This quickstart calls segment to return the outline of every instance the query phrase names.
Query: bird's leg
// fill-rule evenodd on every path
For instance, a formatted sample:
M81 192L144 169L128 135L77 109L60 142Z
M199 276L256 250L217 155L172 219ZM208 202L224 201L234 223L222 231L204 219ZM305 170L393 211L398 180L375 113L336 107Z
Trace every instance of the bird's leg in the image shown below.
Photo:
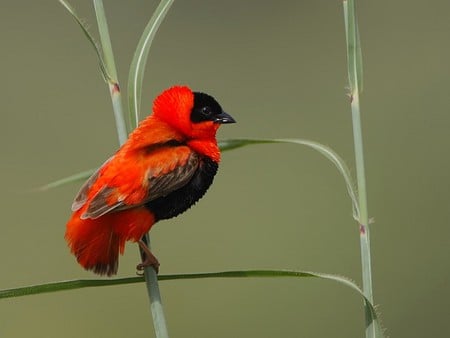
M151 266L155 269L156 273L158 273L160 264L156 257L154 256L148 247L144 242L143 240L139 240L138 243L144 254L145 258L142 263L138 264L136 267L137 270L141 271L146 267Z

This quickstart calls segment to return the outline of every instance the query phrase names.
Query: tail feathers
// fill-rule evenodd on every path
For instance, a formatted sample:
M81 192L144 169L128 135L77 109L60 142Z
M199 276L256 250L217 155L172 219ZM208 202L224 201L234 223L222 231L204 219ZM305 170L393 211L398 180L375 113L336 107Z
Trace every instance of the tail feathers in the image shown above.
M83 220L75 213L67 225L65 237L72 253L76 256L77 261L87 270L91 270L97 274L110 276L117 273L119 253L123 253L125 243L125 239L121 239L118 234L113 232L113 227L102 219L89 219Z
M140 210L132 210L107 214L96 219L81 219L80 216L83 212L83 208L73 214L66 227L65 238L71 251L76 257L77 261L87 270L90 270L97 274L110 276L117 274L119 254L123 254L126 240L138 241L150 228L154 221L153 216L144 209Z

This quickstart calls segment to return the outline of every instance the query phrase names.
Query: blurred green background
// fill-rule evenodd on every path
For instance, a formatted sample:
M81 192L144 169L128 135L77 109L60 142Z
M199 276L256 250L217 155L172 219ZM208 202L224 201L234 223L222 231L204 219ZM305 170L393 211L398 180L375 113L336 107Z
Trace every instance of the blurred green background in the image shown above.
M450 2L446 0L425 2L416 0L374 1L356 1L363 49L365 87L362 102L370 214L375 220L372 231L374 294L388 337L442 337L450 335L449 203L450 55ZM0 289L67 279L96 278L78 266L68 251L63 236L72 200L80 185L74 184L43 193L32 190L55 179L98 166L115 151L118 145L109 95L100 75L94 53L78 26L57 1L0 1L0 6L1 190ZM290 137L309 138L331 146L353 166L352 134L347 86L345 36L341 1L185 1L176 0L154 41L145 80L143 114L148 114L155 94L177 82L213 94L239 123L222 128L218 137ZM342 178L331 164L314 151L299 146L267 145L226 152L214 186L198 205L180 218L159 223L152 231L153 249L162 264L161 273L194 272L262 268L302 269L341 274L360 282L359 238ZM231 279L162 282L161 289L171 337L363 337L362 301L353 291L331 282L305 279ZM70 291L0 301L0 337L153 337L153 332L144 284ZM136 43L157 2L137 0L133 1L105 1L122 88L126 87L127 71ZM136 245L128 245L125 256L121 258L119 276L133 276L138 258ZM90 23L92 33L97 33L91 1L71 1L81 16Z

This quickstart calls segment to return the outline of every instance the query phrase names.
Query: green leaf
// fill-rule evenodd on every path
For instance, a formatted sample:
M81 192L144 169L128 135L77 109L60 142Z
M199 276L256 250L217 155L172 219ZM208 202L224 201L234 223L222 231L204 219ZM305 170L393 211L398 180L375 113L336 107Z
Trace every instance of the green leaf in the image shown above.
M109 31L102 0L93 0L94 7L97 21L99 29L99 34L105 63L105 67L111 76L111 80L116 83L118 82L117 72L110 38Z
M344 160L332 149L324 145L317 142L303 139L232 139L228 140L224 140L219 142L220 149L223 151L231 150L250 145L274 143L287 143L307 146L319 152L334 164L345 181L348 193L352 202L353 212L353 216L357 221L360 215L358 197L350 171Z
M89 280L74 280L55 282L48 283L4 290L0 290L0 299L5 298L19 297L23 296L46 293L90 287L107 286L125 284L129 284L136 283L144 281L142 277L129 277L131 278L111 279Z
M77 14L73 8L69 3L64 0L58 0L72 16L76 21L91 44L93 46L97 56L102 75L106 83L111 81L111 77L108 72L106 65L103 59L101 51L92 35L90 33L87 26L83 21Z
M363 298L369 310L370 322L376 333L375 337L383 337L383 332L380 325L376 311L373 305L366 299L361 290L354 282L347 278L335 275L305 271L281 270L240 270L236 271L229 271L201 273L161 275L157 277L159 281L194 279L217 278L276 278L283 277L306 278L318 278L337 282L354 290ZM76 280L57 282L30 286L4 290L0 290L0 298L9 298L67 290L91 287L109 286L144 282L144 277L131 277L127 278L92 280Z
M162 0L156 9L153 15L147 25L140 39L130 66L128 85L129 107L131 129L134 129L138 125L141 100L141 96L143 80L147 58L154 37L160 25L171 6L174 0Z
M85 171L54 181L38 188L38 190L45 191L71 183L82 181L84 181L90 177L95 171L97 169L90 169Z

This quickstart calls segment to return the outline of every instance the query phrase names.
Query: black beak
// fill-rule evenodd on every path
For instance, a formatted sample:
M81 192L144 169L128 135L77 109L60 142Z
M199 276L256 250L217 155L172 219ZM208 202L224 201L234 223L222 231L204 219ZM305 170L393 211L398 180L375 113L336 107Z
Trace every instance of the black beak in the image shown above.
M222 111L222 112L214 116L213 121L215 123L223 124L236 123L236 122L233 117L226 113L227 112Z

